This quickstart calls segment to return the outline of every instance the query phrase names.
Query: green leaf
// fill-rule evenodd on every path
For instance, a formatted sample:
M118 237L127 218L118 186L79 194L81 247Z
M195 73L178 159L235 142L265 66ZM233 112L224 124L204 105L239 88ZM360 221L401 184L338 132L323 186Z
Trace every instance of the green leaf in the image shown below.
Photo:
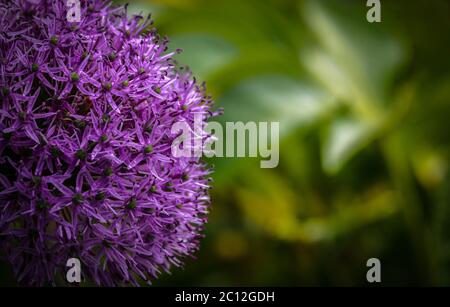
M333 0L326 1L322 0L312 1L305 2L303 15L308 25L316 37L320 47L310 47L301 51L301 59L305 66L316 79L341 102L347 105L349 110L348 117L335 119L323 137L322 152L322 160L323 168L329 173L337 173L348 160L372 140L378 129L383 128L383 123L389 120L394 108L393 98L390 92L394 75L402 63L406 53L405 48L399 40L385 30L382 25L369 23L366 19L367 9L366 5L356 6Z
M280 123L280 139L284 138L297 129L311 125L325 116L335 108L336 104L336 100L313 83L305 80L298 80L284 76L278 75L269 75L265 76L260 76L245 80L241 82L221 97L217 103L225 108L225 114L218 119L221 123L229 121L234 122L241 121L245 123L250 121L257 122L271 122L275 121ZM240 170L249 161L245 159L222 158L212 159L216 167L215 180L227 179L235 169Z
M329 0L307 1L304 7L304 17L324 50L323 53L309 50L303 56L305 65L335 94L353 104L356 111L371 117L377 116L376 107L381 107L388 101L388 91L392 83L393 74L397 71L405 55L405 49L399 40L385 30L381 24L369 24L366 19L367 7L363 5L354 7L341 1ZM337 84L343 87L338 89Z
M116 1L120 4L123 5L128 3L128 5L127 12L129 16L135 15L136 14L146 16L151 13L153 15L152 16L161 14L164 10L164 7L161 6L150 2L151 1L140 0L136 0L131 3L129 3L130 2L125 0Z
M177 61L181 64L188 63L195 76L202 80L206 79L211 74L229 64L229 62L233 61L237 54L237 49L230 43L225 40L215 36L199 33L191 33L193 34L175 35L171 38L170 45L171 47L175 46L182 49L182 53L176 56Z
M280 131L281 135L287 134L290 130L314 123L318 119L336 106L336 100L311 82L303 80L297 80L279 75L270 75L266 76L260 76L243 81L225 95L218 101L220 105L227 109L223 117L223 121L253 121L257 122L262 121L276 121L280 122Z
M180 8L166 6L166 11L158 16L157 21L158 29L172 37L174 34L204 32L227 39L241 48L264 42L268 42L282 45L291 46L295 45L295 36L291 35L299 29L290 26L288 20L264 1L254 0L241 1L239 0L230 0L226 1L199 1L185 2L185 7Z
M373 136L379 126L367 121L363 121L353 118L338 118L330 125L325 134L322 144L322 164L325 171L332 174L337 173L345 163L365 145L371 141Z

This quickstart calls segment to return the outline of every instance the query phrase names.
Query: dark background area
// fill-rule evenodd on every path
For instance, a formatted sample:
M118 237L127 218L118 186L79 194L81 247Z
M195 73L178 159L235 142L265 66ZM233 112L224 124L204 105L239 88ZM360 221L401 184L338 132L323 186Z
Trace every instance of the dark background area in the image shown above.
M366 19L366 1L310 0L170 0L148 1L131 1L129 13L152 13L159 33L169 36L171 49L181 48L185 51L176 57L179 62L188 65L199 80L204 80L217 105L226 109L219 121L279 121L281 126L280 165L274 169L260 169L258 159L216 158L210 161L215 167L212 195L213 205L205 235L195 260L187 259L185 269L174 269L154 282L158 286L355 286L366 285L366 261L373 257L381 259L383 285L449 285L450 270L450 177L449 172L450 142L449 125L450 103L450 2L442 0L398 1L382 0L382 22L370 24ZM15 285L8 264L0 265L0 285Z

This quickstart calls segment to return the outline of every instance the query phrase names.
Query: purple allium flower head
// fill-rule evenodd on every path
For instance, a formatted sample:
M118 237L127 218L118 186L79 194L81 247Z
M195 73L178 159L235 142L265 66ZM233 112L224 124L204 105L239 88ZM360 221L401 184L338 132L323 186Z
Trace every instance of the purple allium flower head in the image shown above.
M67 8L64 0L0 0L0 251L11 263L18 282L27 285L54 284L55 276L65 276L67 259L79 258L83 276L101 285L139 284L139 280L149 281L173 266L181 266L184 256L190 256L197 248L209 206L208 186L210 169L196 157L174 158L171 153L171 145L176 136L171 134L172 124L183 121L193 124L195 114L201 114L205 122L211 115L211 100L190 75L177 68L172 58L173 53L167 53L167 40L159 38L151 28L151 21L139 16L127 17L126 7L115 7L105 0L81 0L81 21L73 24L66 19Z

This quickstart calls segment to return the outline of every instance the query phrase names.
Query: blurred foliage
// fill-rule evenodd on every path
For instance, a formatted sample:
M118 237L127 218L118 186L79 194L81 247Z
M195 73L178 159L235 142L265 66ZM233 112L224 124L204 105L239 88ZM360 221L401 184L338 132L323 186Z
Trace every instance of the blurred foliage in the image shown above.
M155 285L215 286L248 285L366 285L366 260L373 257L381 259L383 285L450 285L450 195L448 118L450 113L450 62L447 57L450 46L450 3L444 0L382 1L382 23L369 24L366 20L366 0L308 0L141 0L130 3L129 13L152 13L158 32L170 38L172 49L181 48L185 51L176 57L179 62L188 65L199 80L205 80L217 106L226 108L220 121L280 121L281 131L280 166L274 169L259 169L259 159L216 158L211 161L215 166L212 213L196 260L187 262L186 267L156 281Z

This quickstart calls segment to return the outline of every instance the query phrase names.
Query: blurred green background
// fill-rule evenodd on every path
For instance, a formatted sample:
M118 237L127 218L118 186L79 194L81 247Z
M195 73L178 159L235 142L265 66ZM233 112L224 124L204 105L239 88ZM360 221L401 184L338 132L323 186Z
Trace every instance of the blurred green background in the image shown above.
M449 117L450 113L450 2L443 0L402 1L382 0L382 22L370 24L366 19L366 0L143 0L130 2L129 13L151 12L159 33L170 38L172 49L181 48L185 51L176 57L179 62L188 65L199 80L204 80L218 107L224 107L225 113L219 121L279 121L281 129L280 163L276 169L260 169L258 159L217 158L210 161L215 165L212 212L196 260L188 260L184 269L177 269L155 281L154 285L187 286L265 286L336 285L351 286L366 285L367 259L374 257L381 259L383 285L450 285L450 176L448 171L450 151ZM2 283L13 280L4 269Z

